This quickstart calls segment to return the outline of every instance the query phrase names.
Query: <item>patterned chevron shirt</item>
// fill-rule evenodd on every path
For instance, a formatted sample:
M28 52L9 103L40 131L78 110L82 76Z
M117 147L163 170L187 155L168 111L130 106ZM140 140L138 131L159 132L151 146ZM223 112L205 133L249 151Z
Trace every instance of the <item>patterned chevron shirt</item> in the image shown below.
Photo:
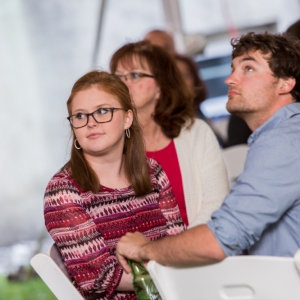
M150 177L153 188L151 192L144 196L137 197L132 187L113 189L102 186L101 192L94 194L90 192L83 192L73 180L71 175L67 170L63 170L54 175L48 184L45 192L44 205L45 225L60 251L71 278L77 288L86 299L112 299L117 300L137 299L135 293L115 291L122 277L123 271L116 258L116 244L125 233L139 231L151 240L156 240L169 235L175 235L185 230L169 180L159 164L152 159L148 159L150 170Z

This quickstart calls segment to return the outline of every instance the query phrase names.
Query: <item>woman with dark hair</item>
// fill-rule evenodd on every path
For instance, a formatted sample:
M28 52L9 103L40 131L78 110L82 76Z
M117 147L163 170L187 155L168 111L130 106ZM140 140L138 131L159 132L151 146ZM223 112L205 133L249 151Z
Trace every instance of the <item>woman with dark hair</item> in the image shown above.
M203 223L209 220L211 215L221 204L228 192L228 184L227 175L218 143L210 127L203 121L195 118L195 112L193 104L193 95L188 89L179 70L176 65L173 57L161 47L153 45L148 41L126 44L113 54L110 64L111 72L121 78L128 87L133 101L136 107L139 120L141 124L146 147L147 156L156 160L161 164L171 182L180 211L185 224L193 225Z
M131 284L131 274L124 273L115 256L117 242L127 232L141 231L149 240L156 240L165 236L177 234L185 229L169 180L159 164L155 161L146 157L141 129L126 85L116 76L106 72L92 71L77 80L73 87L67 104L73 139L70 159L65 165L50 181L46 189L44 203L45 224L60 252L73 282L85 299L137 299Z

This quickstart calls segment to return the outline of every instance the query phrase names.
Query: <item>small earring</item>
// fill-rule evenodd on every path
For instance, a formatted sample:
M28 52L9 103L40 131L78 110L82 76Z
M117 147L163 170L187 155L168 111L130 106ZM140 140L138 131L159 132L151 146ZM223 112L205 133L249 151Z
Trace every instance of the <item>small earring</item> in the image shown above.
M125 133L128 139L130 138L130 132L129 128L125 130Z
M82 149L81 148L79 144L78 143L79 146L76 145L76 142L78 142L76 138L74 141L74 147L78 150Z

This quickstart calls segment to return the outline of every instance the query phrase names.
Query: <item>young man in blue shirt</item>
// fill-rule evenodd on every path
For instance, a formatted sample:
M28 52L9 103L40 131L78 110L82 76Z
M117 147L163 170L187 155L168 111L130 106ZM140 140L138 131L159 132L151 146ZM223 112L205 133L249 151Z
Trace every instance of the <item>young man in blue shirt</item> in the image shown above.
M227 256L242 254L244 250L254 255L293 256L300 247L300 131L300 42L283 35L265 33L261 34L249 33L240 38L232 40L233 51L232 56L232 72L225 82L229 86L227 108L229 112L244 119L253 133L248 139L249 149L244 171L239 177L220 209L214 212L210 221L206 224L196 226L178 235L151 242L139 233L129 233L120 239L117 249L118 258L126 272L130 271L125 258L141 261L153 260L166 265L178 265L205 264L221 260Z

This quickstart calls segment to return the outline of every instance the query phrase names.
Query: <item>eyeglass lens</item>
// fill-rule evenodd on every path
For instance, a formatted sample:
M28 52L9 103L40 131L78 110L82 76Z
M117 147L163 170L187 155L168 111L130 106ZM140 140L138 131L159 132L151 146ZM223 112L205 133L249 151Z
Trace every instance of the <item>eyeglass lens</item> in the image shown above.
M149 77L153 78L153 76L148 74L136 72L132 72L127 74L121 75L116 75L121 79L123 79L124 77L125 80L136 81L144 77Z
M87 114L85 113L79 113L72 116L70 118L72 125L76 128L83 127L87 125L89 117L92 116L96 122L101 123L110 122L112 118L113 112L114 109L108 108L101 108L92 113Z

